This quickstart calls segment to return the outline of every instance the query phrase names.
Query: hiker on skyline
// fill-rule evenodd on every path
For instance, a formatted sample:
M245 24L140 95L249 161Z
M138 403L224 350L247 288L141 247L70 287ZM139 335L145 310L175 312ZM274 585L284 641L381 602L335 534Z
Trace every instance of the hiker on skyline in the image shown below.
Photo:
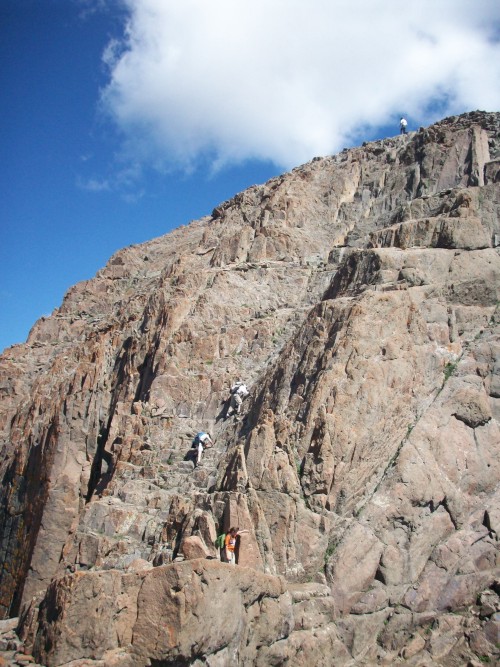
M400 122L400 134L406 134L407 122L407 120L403 117L401 117Z

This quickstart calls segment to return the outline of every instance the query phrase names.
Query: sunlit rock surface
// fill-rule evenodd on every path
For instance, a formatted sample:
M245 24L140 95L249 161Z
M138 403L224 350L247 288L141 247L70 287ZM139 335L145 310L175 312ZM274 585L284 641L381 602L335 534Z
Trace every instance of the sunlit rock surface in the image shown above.
M4 617L22 615L18 631L39 663L52 666L271 665L463 665L498 660L500 616L500 350L498 305L500 286L500 114L476 112L445 120L429 128L321 158L237 195L206 217L161 238L119 251L95 278L72 288L53 315L36 323L26 344L7 349L1 358L2 524L0 602ZM215 537L233 525L249 530L240 538L237 568L220 562ZM230 385L241 377L251 389L239 419L224 419ZM216 442L195 468L190 445L197 430L209 431Z

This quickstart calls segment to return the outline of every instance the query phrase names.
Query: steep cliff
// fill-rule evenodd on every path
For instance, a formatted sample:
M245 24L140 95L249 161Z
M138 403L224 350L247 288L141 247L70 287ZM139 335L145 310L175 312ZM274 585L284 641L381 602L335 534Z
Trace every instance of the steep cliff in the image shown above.
M95 278L71 288L58 311L36 323L26 344L10 348L1 356L2 527L0 604L6 617L24 610L23 633L41 664L58 665L87 658L99 665L365 665L394 663L451 665L498 656L500 573L500 382L498 302L500 287L500 114L477 112L447 119L419 132L375 142L309 163L220 205L208 216L159 239L119 251ZM243 528L237 569L216 560L214 537L233 524ZM251 390L239 420L224 418L231 383L242 377ZM190 457L191 439L198 430L208 430L216 440L196 469Z

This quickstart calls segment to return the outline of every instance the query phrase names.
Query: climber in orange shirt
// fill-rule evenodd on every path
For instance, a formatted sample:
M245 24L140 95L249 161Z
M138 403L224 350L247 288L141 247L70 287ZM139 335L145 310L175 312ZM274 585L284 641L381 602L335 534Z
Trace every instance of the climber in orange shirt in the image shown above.
M239 528L232 527L227 534L225 540L225 550L227 562L232 565L236 565L235 554L235 550L238 536L244 533L250 532L247 529L239 530Z

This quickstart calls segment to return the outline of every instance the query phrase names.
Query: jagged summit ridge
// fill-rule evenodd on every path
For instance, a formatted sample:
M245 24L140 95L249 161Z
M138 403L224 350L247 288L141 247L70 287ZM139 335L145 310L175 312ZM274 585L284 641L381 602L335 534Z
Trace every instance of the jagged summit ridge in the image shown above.
M211 215L161 238L118 252L95 278L70 289L60 309L34 327L26 345L13 347L3 355L3 527L1 603L13 615L35 595L47 597L25 628L36 634L35 655L47 664L60 665L82 655L109 661L121 649L136 666L154 660L181 660L193 665L204 656L221 665L236 650L240 664L297 664L300 649L309 665L334 656L339 664L389 664L402 650L444 665L465 656L493 655L498 569L498 397L499 178L500 166L499 115L476 112L444 121L406 137L391 138L316 160L221 204ZM271 612L248 634L235 631L229 639L214 628L191 654L187 648L190 626L171 617L172 645L151 637L134 609L149 610L153 602L139 591L176 577L188 608L195 609L200 598L189 597L185 582L229 576L225 564L191 561L169 564L172 558L189 552L190 537L199 537L208 556L217 556L213 544L217 531L232 524L251 529L242 540L240 564L261 571L260 590ZM116 613L112 590L127 592L127 620L121 638L111 617L103 637L89 627L92 648L70 639L65 619L86 615L86 587L92 587L101 608ZM253 389L240 422L224 421L220 415L232 380L243 377ZM192 436L202 427L216 436L216 444L196 471L185 458ZM494 608L481 622L465 612L482 595ZM245 589L246 569L232 574L234 590ZM245 614L262 607L257 595L244 604ZM452 648L467 634L467 648Z

